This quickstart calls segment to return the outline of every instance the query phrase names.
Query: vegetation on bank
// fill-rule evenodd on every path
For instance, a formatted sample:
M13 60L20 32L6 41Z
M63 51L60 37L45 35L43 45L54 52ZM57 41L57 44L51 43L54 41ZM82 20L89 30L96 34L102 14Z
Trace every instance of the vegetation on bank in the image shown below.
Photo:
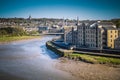
M27 32L22 28L20 27L2 27L4 28L0 28L0 37L6 37L19 36L29 36L35 34L39 34L39 32L37 31L33 31L35 30Z
M41 36L31 36L32 34L36 34L36 32L30 32L29 34L22 29L23 28L17 27L3 27L5 28L0 28L0 42L8 42L20 40L24 40L29 39L38 38Z
M5 28L0 28L0 37L4 37L17 36L23 36L28 34L22 29L24 28L16 27L3 27Z
M65 54L64 56L69 58L72 59L77 60L81 60L89 63L93 63L106 64L110 64L119 65L120 63L120 59L116 58L107 57L97 56L90 55L86 54L74 53L72 54Z
M116 65L120 65L120 59L116 58L106 57L100 56L96 56L87 54L73 53L75 52L71 53L67 53L63 51L61 51L57 48L55 47L57 46L53 45L50 41L46 43L48 49L49 49L55 52L55 53L60 52L57 54L61 54L60 53L64 55L61 57L64 57L75 60L79 60L89 63L91 63L96 64L94 63L103 64L109 64Z
M8 42L16 41L21 40L25 40L29 39L40 38L40 36L14 36L8 37L4 36L6 37L0 37L0 41L1 43Z

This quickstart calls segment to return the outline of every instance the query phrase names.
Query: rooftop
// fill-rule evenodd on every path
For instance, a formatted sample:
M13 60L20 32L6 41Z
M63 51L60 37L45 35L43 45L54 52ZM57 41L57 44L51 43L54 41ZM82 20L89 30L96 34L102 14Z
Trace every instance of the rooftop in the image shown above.
M100 25L115 25L111 22L97 22L99 26Z
M103 29L110 30L116 30L118 29L112 26L108 26L110 27L103 27Z

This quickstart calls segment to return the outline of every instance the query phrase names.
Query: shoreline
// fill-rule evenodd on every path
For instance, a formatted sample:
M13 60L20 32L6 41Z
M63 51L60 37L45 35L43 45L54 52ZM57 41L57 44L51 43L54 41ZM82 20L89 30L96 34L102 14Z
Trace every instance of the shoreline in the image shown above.
M77 79L72 79L75 80L119 80L120 78L119 73L120 75L120 68L116 68L112 67L99 64L95 64L87 63L81 61L69 60L71 59L60 57L62 58L58 58L57 61L57 63L56 61L54 65L53 63L53 67L59 70L66 72L72 76L76 78ZM4 74L0 76L4 79L5 79L7 78L13 80L11 79L18 80L23 80L18 77L13 75L14 76L5 73L1 73ZM15 41L16 42L21 42L31 40L36 40L41 39L41 37L39 38L29 39L25 40ZM7 76L9 77L6 77Z
M110 66L117 67L117 66L120 67L120 59L116 57L118 57L116 54L115 56L111 55L105 56L101 54L102 56L96 54L96 56L94 55L88 54L90 53L86 54L80 53L75 53L74 51L63 49L55 45L50 41L46 42L46 47L50 50L54 52L61 57L67 58L72 60L81 61L88 63L97 64L106 64Z
M76 77L76 80L79 80L77 79L82 80L120 80L120 65L115 65L108 63L104 64L106 63L103 64L102 62L102 64L98 63L93 63L86 61L85 61L87 57L91 60L94 60L92 59L87 56L85 57L86 56L81 56L81 59L83 60L77 60L75 55L75 57L70 54L69 53L69 57L74 57L72 58L67 58L65 57L67 53L61 51L60 48L56 48L55 45L53 45L49 43L46 44L48 45L46 45L48 49L52 50L53 52L60 51L58 54L62 52L63 56L62 55L59 59L58 57L58 62L56 62L56 64L54 66L55 68L69 73L73 76ZM106 59L109 60L109 59L111 58ZM103 59L104 61L104 58Z
M28 41L29 39L29 41L32 40L37 40L42 38L42 36L27 36L27 38L25 38L17 40L8 41L0 42L0 45L9 44L9 43L20 42Z
M62 58L59 58L57 63L56 63L54 67L57 69L70 73L71 75L79 79L80 77L80 80L119 80L120 78L119 73L120 75L120 67L117 67L119 68L104 65L98 64L84 63L86 62L78 61L70 60L66 58L60 57Z

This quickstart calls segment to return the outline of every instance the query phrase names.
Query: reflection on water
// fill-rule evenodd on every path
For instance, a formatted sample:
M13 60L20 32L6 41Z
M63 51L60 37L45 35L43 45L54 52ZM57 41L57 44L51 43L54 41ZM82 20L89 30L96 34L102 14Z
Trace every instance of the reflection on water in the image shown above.
M47 50L45 46L45 42L52 39L55 36L46 36L39 40L28 41L22 42L16 42L8 44L2 45L0 45L0 72L3 72L8 74L22 78L26 80L74 80L70 78L72 77L71 76L64 72L58 70L53 67L53 66L57 60L55 59L59 57L54 53L49 50Z

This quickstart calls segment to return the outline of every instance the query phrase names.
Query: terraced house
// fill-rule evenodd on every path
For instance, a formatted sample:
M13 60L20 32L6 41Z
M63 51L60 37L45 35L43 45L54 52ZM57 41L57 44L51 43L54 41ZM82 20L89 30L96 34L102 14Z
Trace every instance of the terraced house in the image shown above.
M70 36L68 37L64 36L65 38L66 43L71 43L71 44L76 46L76 48L86 48L98 50L113 48L115 47L114 41L118 38L118 31L116 27L113 23L109 22L102 22L99 21L95 22L87 22L79 23L77 26L77 28L76 33L74 29L72 29L68 31L67 32L70 32L70 34L67 34L67 36ZM66 31L65 30L65 34L63 35L66 35Z
M115 40L115 49L116 49L120 50L120 36L116 39Z

